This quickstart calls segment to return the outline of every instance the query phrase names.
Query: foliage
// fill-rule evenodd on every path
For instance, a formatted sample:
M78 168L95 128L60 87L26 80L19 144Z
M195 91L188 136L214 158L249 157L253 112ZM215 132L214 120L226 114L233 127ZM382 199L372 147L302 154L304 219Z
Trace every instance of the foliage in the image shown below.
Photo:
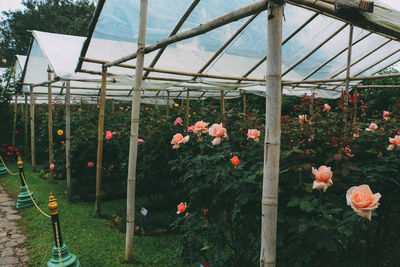
M85 36L88 30L88 26L94 9L94 4L88 0L80 0L76 1L70 0L23 0L24 9L7 12L2 12L7 18L0 24L0 55L4 56L9 63L13 62L14 55L19 54L26 55L30 42L30 34L27 30L36 30L55 33Z
M53 186L30 170L32 166L24 162L27 183L38 199L40 208L47 213L49 213L47 208L49 192L53 192L59 205L59 216L63 239L71 253L75 253L82 266L168 266L172 264L181 265L180 261L175 252L175 248L178 244L179 236L174 235L152 236L135 236L134 249L134 261L131 265L124 262L124 256L125 234L115 229L113 221L105 219L94 218L93 211L93 204L83 202L69 204L65 192L65 181L57 181ZM53 234L51 226L51 220L38 212L35 207L22 210L22 217L23 231L28 237L26 243L29 253L29 266L42 266L51 258L51 250L54 245ZM126 213L125 207L126 201L121 199L105 202L102 207L104 214L112 215L116 214L120 215ZM0 181L11 195L18 195L20 188L20 180L13 176L2 177ZM143 199L137 199L138 215L141 205L145 205ZM15 172L18 167L14 164L9 164L9 168Z

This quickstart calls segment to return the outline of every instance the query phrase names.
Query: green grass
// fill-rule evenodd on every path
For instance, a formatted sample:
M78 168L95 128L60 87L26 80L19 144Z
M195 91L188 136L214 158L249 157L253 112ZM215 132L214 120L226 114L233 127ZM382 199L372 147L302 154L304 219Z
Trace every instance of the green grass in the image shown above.
M106 267L129 266L181 266L176 250L180 237L176 235L148 236L134 236L134 261L131 265L124 262L125 234L117 231L110 220L95 218L94 213L94 203L82 202L68 203L66 195L66 181L57 181L53 184L39 177L38 173L32 172L30 164L25 164L25 176L30 190L33 191L39 201L39 205L42 210L49 214L47 207L49 192L53 193L59 205L59 215L63 241L67 245L70 252L76 254L82 266L102 266ZM23 232L28 238L25 244L29 250L29 266L44 266L51 257L51 251L54 244L51 220L43 215L34 207L30 207L21 211L22 218L20 222ZM110 215L125 212L126 199L109 201L102 203L102 213ZM19 192L20 182L19 176L7 176L0 178L0 182L12 197L17 196ZM18 169L14 163L8 167L15 173ZM138 200L135 207L140 207L140 201Z

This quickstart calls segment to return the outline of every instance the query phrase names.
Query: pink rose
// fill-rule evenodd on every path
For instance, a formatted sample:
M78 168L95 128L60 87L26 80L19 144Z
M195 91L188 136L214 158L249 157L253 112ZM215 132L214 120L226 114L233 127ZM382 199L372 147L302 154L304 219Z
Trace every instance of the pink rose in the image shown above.
M78 108L78 112L82 112L82 109L80 108Z
M323 111L328 111L328 113L331 109L331 108L328 104L324 104L324 108Z
M376 210L379 204L379 201L381 197L380 193L373 194L369 186L367 185L356 186L352 187L347 191L346 195L347 205L351 206L356 213L365 218L371 220L372 212Z
M111 140L113 138L113 134L109 131L106 131L105 137L107 140Z
M122 107L120 107L120 110L124 110L124 108Z
M198 134L199 137L202 133L207 133L208 130L207 127L209 123L207 123L203 121L199 121L195 123L194 127L193 132Z
M144 140L139 138L138 141L138 143L139 145L144 143Z
M53 163L50 164L50 169L53 170L54 170L55 166L55 164Z
M180 144L188 142L189 138L189 136L187 136L183 137L182 134L179 133L174 135L172 141L171 139L171 144L173 144L173 149L176 149L180 147Z
M221 143L222 139L223 138L227 138L226 130L223 126L221 122L220 124L213 124L209 129L209 135L215 137L212 142L213 145L217 145Z
M373 131L378 128L377 123L376 125L373 121L369 126L369 127L364 130L369 131Z
M330 186L333 184L332 179L333 174L331 170L331 167L328 167L323 165L322 167L321 165L317 171L313 166L312 170L312 174L313 173L316 179L313 184L313 189L323 189L324 191L325 192L329 186Z
M249 138L254 140L255 142L259 142L260 131L256 129L248 129L247 138L248 140Z
M177 205L177 210L178 208L177 214L183 213L186 209L187 207L186 201L185 203L181 202L181 203Z
M194 125L193 125L189 127L188 126L187 132L194 132Z
M184 121L179 117L177 118L176 119L174 123L174 127L175 126L179 124L181 126L183 126L182 122Z
M385 120L389 120L390 118L390 112L388 111L383 111L383 117Z
M359 137L359 133L354 133L353 136L353 138L358 138Z
M394 138L390 138L389 136L389 142L392 143L388 146L387 150L392 150L396 147L394 146L400 146L400 135L395 135L395 137Z
M94 165L94 163L92 162L88 162L87 165L89 168L93 167Z

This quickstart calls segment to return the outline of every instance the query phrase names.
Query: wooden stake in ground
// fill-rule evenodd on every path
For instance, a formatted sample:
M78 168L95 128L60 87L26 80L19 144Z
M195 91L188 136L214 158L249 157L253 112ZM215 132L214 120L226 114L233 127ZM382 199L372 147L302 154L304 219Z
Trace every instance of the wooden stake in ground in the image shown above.
M242 94L243 96L243 113L246 113L247 107L247 96L245 91L244 90Z
M49 150L49 163L50 165L54 163L53 156L53 129L52 110L52 106L53 108L52 101L52 85L50 82L48 85L48 130ZM52 184L54 183L54 171L51 167L50 170L50 175L49 179ZM50 69L48 69L48 80L52 80L52 74Z
M131 128L130 135L129 160L128 166L127 189L127 208L126 231L125 261L129 262L132 261L133 255L133 242L134 234L135 212L135 197L136 175L138 140L140 106L142 83L144 59L144 54L146 31L147 12L148 0L141 0L140 5L139 30L137 57L137 66L135 74L135 86L133 91L132 102Z
M261 241L260 262L260 267L275 267L276 263L276 242L277 220L278 191L279 175L280 144L281 130L280 118L281 116L281 99L282 97L281 88L282 43L282 26L283 6L270 2L270 11L268 23L267 52L266 91L266 114L265 133L264 156L264 170L263 183L262 206Z
M225 120L225 102L224 97L225 95L223 90L222 89L220 93L221 97L221 116L222 120Z
M24 133L24 151L25 151L24 155L28 155L28 97L26 93L25 95L25 107L24 111L25 115L25 119L24 124L25 122Z
M18 107L18 95L16 91L15 95L14 112L13 123L13 127L12 142L12 146L15 147L16 132L17 128L16 130L17 119Z
M190 122L190 93L188 89L187 88L186 104L186 128L188 128L190 123L189 120Z
M34 123L35 111L35 102L33 88L31 85L30 90L30 118L31 138L31 160L32 170L35 171L36 171L35 149L35 127Z
M166 114L166 115L167 120L169 116L170 102L170 93L171 92L167 91L167 99Z
M65 101L66 117L66 126L65 130L66 142L66 172L67 190L68 202L72 202L71 178L70 155L70 144L71 140L70 125L70 81L67 82L66 93Z
M96 192L95 209L95 213L98 218L101 214L101 186L102 164L103 149L104 131L104 120L105 106L106 90L107 72L107 68L102 68L102 83L100 95L99 111L98 134L97 160L96 167Z

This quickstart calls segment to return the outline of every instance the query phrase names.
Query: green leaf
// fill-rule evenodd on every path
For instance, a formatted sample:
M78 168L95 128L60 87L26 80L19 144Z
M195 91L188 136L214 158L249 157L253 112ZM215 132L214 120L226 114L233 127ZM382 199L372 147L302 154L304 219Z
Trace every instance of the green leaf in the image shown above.
M299 205L299 198L295 197L294 198L290 198L292 199L288 202L287 207L294 207Z

